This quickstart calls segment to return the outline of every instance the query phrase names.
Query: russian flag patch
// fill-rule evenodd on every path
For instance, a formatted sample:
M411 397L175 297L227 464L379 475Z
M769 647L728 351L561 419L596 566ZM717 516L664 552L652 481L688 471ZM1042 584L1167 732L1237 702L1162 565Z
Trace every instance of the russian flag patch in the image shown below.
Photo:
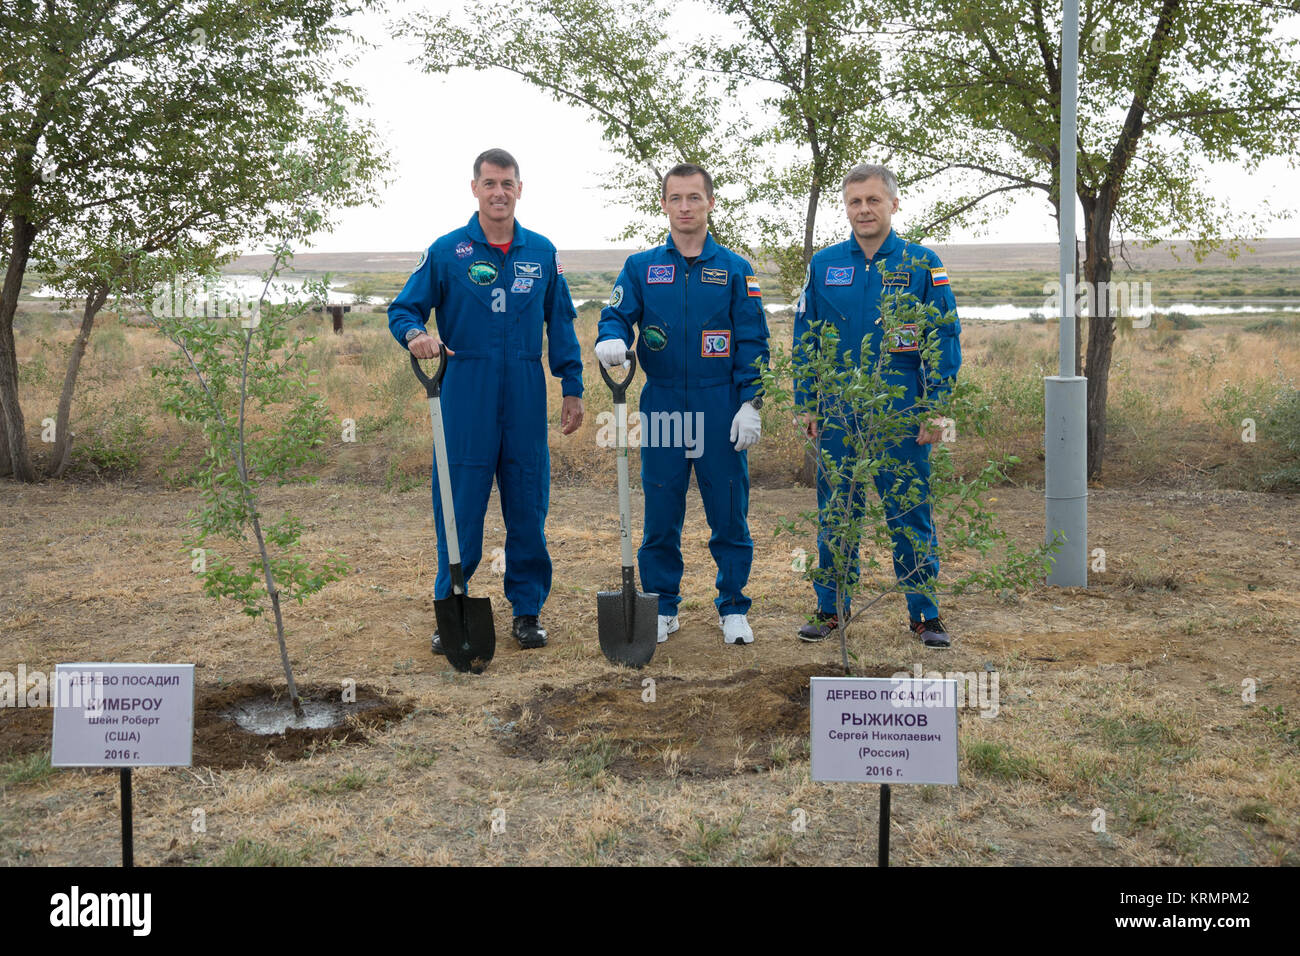
M761 291L759 283L755 276L746 276L746 283L747 293L749 297L761 297Z
M949 280L946 268L942 267L930 268L932 286L938 286L949 285Z

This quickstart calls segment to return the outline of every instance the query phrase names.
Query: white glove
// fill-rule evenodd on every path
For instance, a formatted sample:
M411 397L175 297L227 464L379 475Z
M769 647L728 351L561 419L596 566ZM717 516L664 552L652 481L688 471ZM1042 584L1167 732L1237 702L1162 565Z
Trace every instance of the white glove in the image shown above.
M737 451L743 451L757 444L761 434L761 417L759 411L752 406L749 402L745 402L740 408L733 419L730 431L730 439Z
M598 341L595 346L595 352L602 365L607 369L611 369L621 365L626 368L628 364L626 357L628 350L627 344L621 339Z

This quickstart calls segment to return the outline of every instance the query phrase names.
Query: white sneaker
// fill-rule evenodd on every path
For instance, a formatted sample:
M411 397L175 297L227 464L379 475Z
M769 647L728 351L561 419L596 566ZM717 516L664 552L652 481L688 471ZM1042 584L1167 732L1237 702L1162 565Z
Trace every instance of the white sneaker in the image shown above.
M753 642L754 636L745 614L731 614L720 618L720 624L724 633L724 643L729 644L748 644Z
M666 642L669 634L676 632L679 628L679 621L677 615L668 616L664 615L658 615L658 629L657 642L662 643Z

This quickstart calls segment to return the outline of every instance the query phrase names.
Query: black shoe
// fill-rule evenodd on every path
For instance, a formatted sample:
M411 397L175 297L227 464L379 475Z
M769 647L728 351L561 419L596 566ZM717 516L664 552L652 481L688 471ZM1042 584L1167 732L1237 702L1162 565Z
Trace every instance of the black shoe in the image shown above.
M806 642L818 642L826 640L838 626L838 618L836 614L822 612L818 609L812 621L800 627L798 634L799 639Z
M522 649L533 649L547 646L547 634L544 628L540 627L537 616L533 615L520 615L513 618L512 634Z
M924 641L926 647L944 648L951 647L951 637L946 631L940 619L936 618L931 620L921 621L911 621L909 629Z
M445 656L439 633L436 630L434 636L433 634L431 645L432 653L437 656Z

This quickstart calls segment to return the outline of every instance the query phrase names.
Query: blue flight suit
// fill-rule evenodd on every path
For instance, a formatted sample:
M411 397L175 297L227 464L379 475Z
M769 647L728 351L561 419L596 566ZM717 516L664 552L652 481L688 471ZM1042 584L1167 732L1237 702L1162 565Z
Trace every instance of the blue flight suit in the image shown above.
M694 468L711 534L709 546L718 568L716 605L719 615L746 614L752 601L742 593L751 569L753 546L747 524L749 481L746 451L737 451L730 440L731 423L740 406L759 392L758 362L768 365L768 332L759 285L750 263L707 236L700 256L689 265L669 238L665 244L628 258L599 321L597 342L614 339L636 343L636 353L647 380L640 394L639 410L642 415L641 472L645 501L644 532L637 558L643 590L659 595L659 614L670 616L677 614L683 565L680 544L690 472ZM702 434L694 434L696 422L703 421Z
M937 327L940 348L937 368L923 368L915 327L902 329L886 346L889 357L882 367L890 385L904 385L905 395L893 408L932 407L943 401L951 390L961 363L960 326L955 316L956 302L939 256L927 248L901 240L893 229L869 263L854 236L813 255L795 315L794 338L797 357L803 335L820 323L830 323L836 329L840 359L846 366L862 364L864 337L868 337L870 356L879 356L883 338L880 311L882 293L909 294L954 320ZM886 453L900 462L900 473L883 469L874 480L892 532L894 569L899 583L933 580L938 576L937 541L929 505L930 445L916 445L917 428L913 428L905 439ZM838 463L850 454L844 428L825 428L844 412L836 408L835 396L820 397L823 419L818 451L828 451ZM932 620L939 616L936 601L920 593L905 593L911 620ZM836 587L814 582L820 612L836 613ZM819 568L834 568L831 536L824 527L819 537ZM900 499L914 480L920 482L921 506L902 508ZM818 511L831 500L831 490L823 474L818 476ZM841 545L852 553L850 579L858 579L858 542L845 542ZM796 401L808 399L808 386L796 375ZM920 556L902 528L909 526L922 546ZM865 506L865 487L854 504L857 516ZM895 481L902 479L900 488L891 494Z
M451 351L441 396L457 531L466 582L480 562L485 513L495 475L506 532L504 590L516 616L539 614L551 587L552 569L544 534L550 483L546 384L540 361L545 326L551 374L562 379L563 396L583 395L581 352L572 321L577 316L553 244L516 223L508 255L489 245L475 213L466 226L442 236L430 246L388 310L390 331L405 348L406 331L423 326L434 309L439 336ZM450 596L451 586L437 467L433 467L432 496L438 542L435 600Z

